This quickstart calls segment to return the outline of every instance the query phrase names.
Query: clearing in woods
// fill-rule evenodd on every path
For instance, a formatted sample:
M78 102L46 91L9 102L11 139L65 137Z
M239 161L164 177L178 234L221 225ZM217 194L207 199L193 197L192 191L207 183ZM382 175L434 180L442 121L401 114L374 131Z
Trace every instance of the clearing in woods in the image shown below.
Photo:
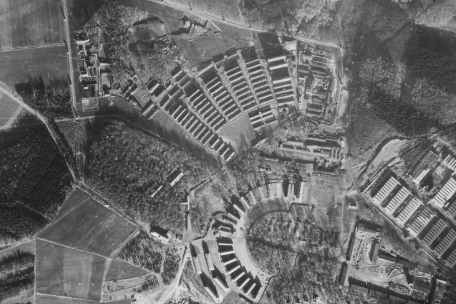
M0 130L2 127L6 127L12 124L16 117L21 111L22 107L20 108L19 104L18 104L6 95L0 95Z
M80 299L101 300L101 290L105 267L105 258L99 256L86 253L37 239L36 244L36 289L37 293L77 298Z
M108 271L105 277L105 281L123 280L137 277L147 275L149 272L139 267L130 264L124 261L117 259L113 259L111 263Z
M92 199L88 199L58 221L41 233L38 237L44 239L79 249L99 254L105 256L111 256L127 239L137 228L137 227L121 217L111 210L103 206Z

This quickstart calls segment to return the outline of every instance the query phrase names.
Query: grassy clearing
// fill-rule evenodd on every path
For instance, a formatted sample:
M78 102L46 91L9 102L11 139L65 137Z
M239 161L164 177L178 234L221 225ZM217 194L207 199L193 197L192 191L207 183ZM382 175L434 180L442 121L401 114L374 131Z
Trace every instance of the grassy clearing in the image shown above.
M231 122L225 127L221 130L220 135L228 137L231 141L235 141L234 142L233 148L238 151L246 150L251 147L251 142L255 139L255 134L247 115L242 115Z
M49 295L45 295L39 294L41 295L36 295L36 304L90 304L99 303L98 301L81 299L69 298L60 297ZM128 303L132 303L130 302L125 302Z
M71 192L70 194L64 202L59 210L57 215L54 217L54 221L58 220L64 216L71 210L72 210L81 204L85 201L90 198L90 195L89 195L84 191L78 188Z
M9 121L19 106L15 101L11 100L8 96L4 95L0 96L0 127L5 126Z
M202 36L195 39L191 41L185 39L181 39L176 37L175 41L177 45L181 51L184 58L188 60L189 64L193 67L195 67L203 63L211 60L214 56L222 54L227 51L235 48L237 49L243 47L243 45L232 39L220 33L207 36Z
M125 240L136 230L136 226L123 219L114 212L108 209L90 198L60 220L41 233L38 237L48 240L106 256L112 255Z
M191 1L183 0L169 0L166 2L174 3L183 7L183 8L190 9L196 12L203 13L221 19L238 23L243 23L243 19L240 13L238 6L238 1L212 0L189 0Z
M147 275L149 272L139 267L134 266L121 260L115 259L111 263L108 271L105 277L105 281L123 280L141 276Z
M1 48L21 47L56 43L63 42L64 32L63 16L60 10L61 3L59 1L47 0L2 0L0 3L0 20L1 27L0 34Z
M243 29L222 23L221 22L213 21L216 26L225 34L230 37L241 43L248 45L250 41L251 33L249 30Z
M36 289L38 293L53 295L95 300L100 300L105 266L105 259L99 256L93 255L40 240L37 240L36 271L37 275L36 280Z
M16 50L0 53L0 63L2 67L0 70L0 80L13 89L17 89L32 82L34 87L59 88L57 89L68 87L68 63L66 47L62 46L57 46L41 48Z

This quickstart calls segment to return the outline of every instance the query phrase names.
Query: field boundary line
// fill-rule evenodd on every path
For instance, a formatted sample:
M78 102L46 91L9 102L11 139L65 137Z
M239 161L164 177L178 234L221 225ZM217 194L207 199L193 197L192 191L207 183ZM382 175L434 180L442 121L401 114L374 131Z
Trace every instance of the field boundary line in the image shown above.
M142 275L134 277L123 279L122 279L104 280L104 283L110 282L114 282L114 281L118 282L122 282L130 280L132 280L136 279L141 278L152 275L157 276L159 276L158 275L154 273L149 271L149 273ZM134 265L134 266L145 270L144 268ZM123 289L119 289L115 291L120 291ZM124 262L126 261L122 260L120 260ZM146 271L148 271L147 269ZM128 287L127 289L129 289ZM125 288L124 290L126 290Z
M62 41L61 43L47 44L32 46L20 47L16 47L10 48L0 49L0 52L6 52L17 51L34 49L47 48L55 47L60 46L65 46L65 45Z
M36 296L42 295L43 296L47 296L59 298L70 299L80 300L93 302L94 303L100 303L101 299L100 301L84 298L79 298L73 297L63 296L48 294L40 293L36 293Z
M105 265L104 273L103 274L102 283L100 287L101 289L100 295L101 297L101 301L103 298L103 288L105 284L105 279L111 265L113 259L111 258L106 258Z
M29 238L31 239L28 239L12 246L4 248L3 250L0 250L0 255L9 250L11 250L22 245L31 241L33 241L34 238Z
M112 252L111 257L116 257L120 252L126 245L129 241L138 235L140 231L140 227L136 226L135 232L134 230L128 237L127 237L125 241L119 244L118 248L117 248Z
M88 251L81 249L76 248L68 245L63 244L53 241L41 238L42 237L36 237L36 240L38 240L46 242L60 246L70 249L82 252L87 254L94 255L104 258L109 258L108 256L104 256L98 253Z
M36 303L37 285L37 257L36 259L37 253L37 243L35 238L35 253L34 270L34 301L35 299L34 303Z
M77 208L79 207L88 200L92 198L89 195L89 197L81 202L76 206L73 208L69 210L65 213L58 219L55 221L51 222L51 223L46 229L54 225L62 220Z
M150 272L148 273L149 275L152 274L157 276L161 276L161 274L144 268L140 266L134 264L123 259L116 257L111 259L117 259L130 265L135 267L140 268L144 270ZM112 281L110 280L108 281L106 282L108 282ZM126 280L128 279L123 279ZM131 279L133 279L132 277ZM120 281L119 279L118 281Z
M91 187L91 186L87 185L84 181L81 181L79 185L81 189L90 194L93 200L105 208L113 212L127 222L136 227L139 227L138 223L137 223L133 220L127 217L121 212L117 210L117 209L111 201L105 198ZM109 208L107 207L105 206L109 206Z
M23 105L18 104L18 108L14 111L8 119L8 121L2 126L0 126L0 130L6 130L10 129L13 124L17 119L19 115L22 111L24 108L21 106Z
M81 203L76 207L70 210L66 213L60 218L55 221L51 221L47 227L38 233L36 237L39 238L38 234L39 235L44 232L51 227L58 223L62 220L68 215L72 212L78 207L82 205L83 203L89 199L91 198L89 197Z

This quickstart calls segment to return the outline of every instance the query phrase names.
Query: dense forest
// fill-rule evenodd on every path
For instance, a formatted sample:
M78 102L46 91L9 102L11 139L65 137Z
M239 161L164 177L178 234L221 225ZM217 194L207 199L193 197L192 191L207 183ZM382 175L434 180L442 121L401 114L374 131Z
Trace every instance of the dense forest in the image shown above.
M52 119L57 118L68 118L72 117L71 100L71 94L68 82L67 80L54 79L49 85L45 84L42 76L37 77L29 77L29 81L16 84L15 88L24 101L26 103L36 111L48 118Z
M66 164L49 134L44 126L35 127L23 140L11 147L0 152L0 196L0 247L21 238L33 235L49 221L56 213L59 207L64 200L70 185L70 176Z
M127 243L125 247L120 254L119 257L124 260L128 262L141 267L147 269L156 273L160 273L161 268L161 264L163 260L162 246L163 246L160 242L153 240L145 231L141 231L138 235Z
M163 263L162 279L164 284L169 285L176 276L177 273L179 269L180 263L180 258L178 252L178 250L174 247L170 249L169 248L166 250L164 264Z
M88 162L88 172L87 183L106 197L128 214L142 221L171 230L176 233L182 233L184 214L180 203L187 200L187 191L215 172L215 168L209 164L175 146L165 143L158 139L123 123L113 121L98 131L98 137L91 140ZM170 175L178 169L185 173L182 179L176 186L171 187L167 180ZM153 193L161 187L163 187L152 197Z

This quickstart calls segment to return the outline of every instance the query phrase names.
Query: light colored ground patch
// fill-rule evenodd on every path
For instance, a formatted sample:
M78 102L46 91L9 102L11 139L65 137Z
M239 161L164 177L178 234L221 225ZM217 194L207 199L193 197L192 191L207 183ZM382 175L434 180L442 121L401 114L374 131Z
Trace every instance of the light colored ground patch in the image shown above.
M0 38L1 48L21 47L56 43L63 42L64 29L63 22L63 16L60 10L61 5L60 1L48 0L0 0Z
M5 95L1 95L0 98L0 130L4 128L9 128L16 119L22 110L22 107L14 101L9 98L9 97Z
M36 289L38 293L51 295L71 297L82 299L101 300L101 288L103 280L105 265L105 258L55 244L40 240L37 240L36 269Z
M369 175L375 171L379 166L383 164L387 161L399 151L407 142L407 140L396 139L392 139L386 143L372 161L367 169L367 174Z
M88 199L65 216L41 233L38 237L57 243L106 256L110 256L126 241L129 236L133 234L137 227L124 219L111 210L103 206L92 199Z

